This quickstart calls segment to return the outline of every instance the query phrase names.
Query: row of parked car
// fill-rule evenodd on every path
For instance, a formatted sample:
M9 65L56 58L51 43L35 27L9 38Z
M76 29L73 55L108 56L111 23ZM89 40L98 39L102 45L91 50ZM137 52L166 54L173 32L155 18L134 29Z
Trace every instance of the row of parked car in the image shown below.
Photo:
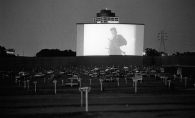
M159 70L143 68L141 69L136 69L138 68L131 69L128 67L124 66L124 67L120 69L118 67L114 67L114 66L112 67L108 67L104 69L95 67L95 68L89 70L85 69L80 69L75 70L71 68L67 69L61 69L61 71L56 69L44 70L43 69L39 70L33 70L33 72L29 72L21 71L17 73L19 74L15 74L15 78L17 79L21 79L26 78L30 79L34 77L35 78L43 77L47 75L49 75L50 78L53 79L56 77L66 75L64 76L68 76L68 79L65 80L65 85L71 85L71 86L75 85L79 85L80 81L81 81L80 77L83 76L88 76L92 78L100 78L104 80L105 81L112 81L116 80L115 78L123 77L126 78L131 78L141 74L141 76L150 76L152 75L157 76L157 73L164 71L164 69L157 69ZM2 76L10 76L10 74L11 72L7 73Z

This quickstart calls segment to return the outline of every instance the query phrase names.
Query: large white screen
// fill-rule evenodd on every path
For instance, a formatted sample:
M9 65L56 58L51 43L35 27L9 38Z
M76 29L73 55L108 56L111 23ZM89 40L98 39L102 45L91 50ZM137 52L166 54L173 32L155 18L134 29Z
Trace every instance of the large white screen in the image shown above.
M144 25L126 24L77 24L77 56L94 56L113 55L142 55L143 53L144 30Z

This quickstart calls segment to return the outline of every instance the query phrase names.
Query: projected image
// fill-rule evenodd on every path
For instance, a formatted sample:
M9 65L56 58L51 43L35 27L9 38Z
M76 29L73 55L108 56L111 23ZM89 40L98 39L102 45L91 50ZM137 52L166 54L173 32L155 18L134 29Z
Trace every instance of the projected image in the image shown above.
M77 28L77 56L101 56L108 55L142 55L143 49L143 26L141 27L137 27L136 25L122 24L84 24L82 25L78 25ZM134 48L138 45L139 45L139 49ZM136 33L138 29L140 33Z
M115 27L111 28L110 30L112 34L111 40L110 38L108 38L109 42L109 46L108 51L109 55L123 55L121 54L125 55L125 52L121 50L121 48L119 47L126 45L127 45L127 41L126 40L122 35L118 34L117 35L117 31Z

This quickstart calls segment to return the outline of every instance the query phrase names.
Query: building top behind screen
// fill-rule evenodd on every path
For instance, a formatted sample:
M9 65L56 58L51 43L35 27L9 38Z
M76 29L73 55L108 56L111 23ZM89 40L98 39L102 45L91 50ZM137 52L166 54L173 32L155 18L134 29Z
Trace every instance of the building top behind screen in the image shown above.
M103 11L102 9L100 13L97 13L96 17L93 18L93 23L119 23L119 17L115 16L115 13L112 13L111 10L103 9Z

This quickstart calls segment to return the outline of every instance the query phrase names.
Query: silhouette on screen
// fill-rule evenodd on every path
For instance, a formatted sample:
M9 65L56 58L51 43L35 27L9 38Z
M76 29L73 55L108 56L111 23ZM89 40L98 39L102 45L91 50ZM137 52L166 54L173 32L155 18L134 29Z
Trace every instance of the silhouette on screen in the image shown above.
M126 40L121 34L117 34L117 31L115 27L114 27L110 29L110 31L112 35L112 37L107 39L109 40L109 46L108 51L109 55L125 55L125 52L121 50L121 48L119 47L126 45L127 45L127 41Z

